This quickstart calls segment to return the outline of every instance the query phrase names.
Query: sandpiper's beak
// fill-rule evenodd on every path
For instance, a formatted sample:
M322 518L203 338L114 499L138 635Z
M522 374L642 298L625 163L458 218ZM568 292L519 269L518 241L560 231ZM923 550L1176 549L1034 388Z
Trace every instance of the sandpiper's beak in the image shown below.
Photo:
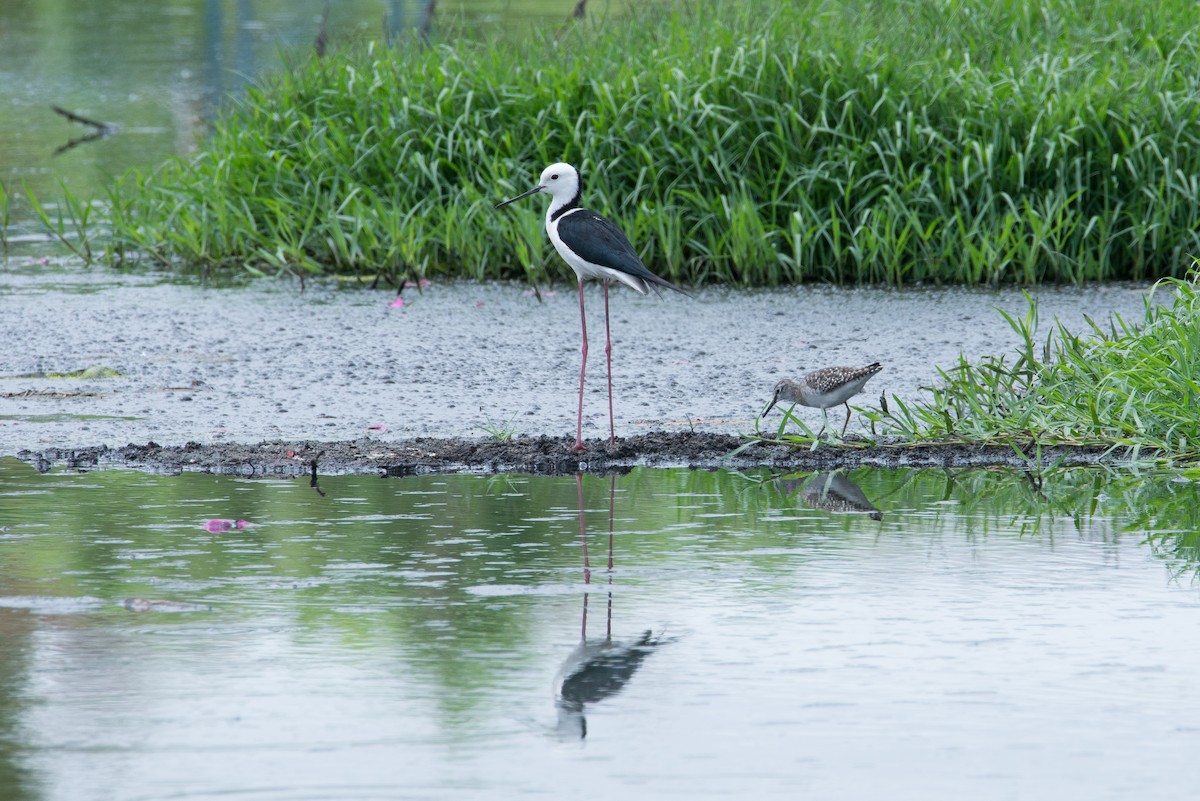
M778 399L777 393L768 404L759 416L761 420L761 418L765 417L767 413L771 410L776 403Z
M497 209L507 205L543 190L543 186L539 185L517 196L499 203L495 207Z

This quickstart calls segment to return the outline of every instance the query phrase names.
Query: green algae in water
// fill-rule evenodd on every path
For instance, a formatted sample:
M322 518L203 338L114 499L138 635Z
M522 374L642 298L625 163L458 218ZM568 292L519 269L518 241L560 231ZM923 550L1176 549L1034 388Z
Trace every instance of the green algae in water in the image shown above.
M1200 484L1181 474L1048 470L1038 488L1018 471L874 469L822 474L638 469L611 476L325 476L319 480L245 479L197 473L166 477L125 470L41 473L14 459L0 459L0 722L16 747L0 753L0 774L29 775L30 785L65 788L81 780L123 797L248 796L273 786L277 797L398 797L420 786L422 798L492 797L499 786L546 796L579 785L596 798L634 794L794 798L796 786L838 787L837 797L870 797L882 785L907 798L1011 797L1032 784L1054 797L1104 796L1112 786L1133 786L1153 797L1187 797L1196 744L1195 665L1200 658L1200 606L1194 584Z
M117 370L106 366L92 366L67 372L45 371L39 371L3 377L18 379L58 379L85 380L118 378L124 375Z

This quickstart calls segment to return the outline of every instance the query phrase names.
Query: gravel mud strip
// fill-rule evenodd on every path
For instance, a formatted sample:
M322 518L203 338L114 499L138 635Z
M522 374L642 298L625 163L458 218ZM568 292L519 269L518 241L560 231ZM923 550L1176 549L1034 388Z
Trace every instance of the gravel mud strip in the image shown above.
M832 468L837 466L1018 464L1012 448L824 446L812 450L756 444L729 458L751 432L776 382L822 366L884 364L852 405L877 408L882 393L913 403L959 359L1004 354L1020 343L997 309L1023 319L1029 307L1020 289L787 287L769 290L702 289L692 298L613 293L613 361L617 447L609 452L602 297L596 285L587 290L592 351L586 383L583 456L572 452L580 353L578 305L574 286L544 287L540 299L524 284L457 282L405 290L403 307L391 305L396 293L310 283L306 290L278 280L218 287L180 276L10 264L0 277L0 388L0 457L16 455L37 466L130 466L159 471L198 469L249 475L304 475L315 457L321 473L395 473L454 470L561 472L621 469L636 465ZM1115 312L1131 323L1141 321L1148 284L1038 288L1042 333L1058 318L1072 331L1086 331L1085 315L1102 322ZM820 411L797 407L796 416L819 428ZM1095 461L1098 453L1070 451L1070 461ZM774 409L761 427L774 434L780 418ZM848 437L867 432L856 413Z
M192 471L244 476L316 477L337 474L374 474L393 476L448 472L563 474L578 472L599 473L627 470L636 466L746 469L758 466L789 470L828 470L866 466L893 467L958 467L1003 466L1025 468L1059 463L1066 465L1095 464L1107 459L1101 449L1043 448L1039 460L1031 445L1021 457L1012 447L957 445L890 446L822 445L815 449L767 441L754 442L732 435L686 432L656 432L618 440L611 450L605 440L588 440L585 452L575 453L573 437L523 437L505 441L421 438L397 443L367 439L346 442L278 441L249 444L163 446L153 443L112 448L49 449L37 452L23 451L16 455L44 472L54 468L86 469L129 467L161 473Z

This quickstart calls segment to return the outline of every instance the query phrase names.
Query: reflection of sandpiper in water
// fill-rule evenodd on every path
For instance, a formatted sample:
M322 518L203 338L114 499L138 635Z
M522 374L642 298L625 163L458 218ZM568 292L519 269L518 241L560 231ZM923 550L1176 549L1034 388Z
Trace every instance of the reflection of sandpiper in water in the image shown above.
M588 591L584 592L580 642L563 663L555 680L555 702L558 715L556 729L560 737L585 738L587 733L585 707L617 694L629 681L654 648L671 640L655 636L648 630L635 640L623 643L612 641L612 617L613 519L615 480L614 474L610 479L608 555L608 581L606 630L604 638L589 640L587 634ZM584 582L590 586L591 574L583 509L582 474L576 473L579 504L580 533L584 559Z
M866 496L859 487L841 473L836 472L818 472L802 478L779 478L773 483L783 496L796 495L811 507L837 514L865 514L875 520L882 520L883 514Z

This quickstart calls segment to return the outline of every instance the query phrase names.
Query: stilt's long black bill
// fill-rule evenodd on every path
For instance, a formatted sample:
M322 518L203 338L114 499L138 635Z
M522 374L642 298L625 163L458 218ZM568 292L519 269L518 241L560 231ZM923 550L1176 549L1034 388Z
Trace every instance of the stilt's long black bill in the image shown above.
M544 188L540 185L517 196L499 203L495 207L497 209L529 196L542 190Z

